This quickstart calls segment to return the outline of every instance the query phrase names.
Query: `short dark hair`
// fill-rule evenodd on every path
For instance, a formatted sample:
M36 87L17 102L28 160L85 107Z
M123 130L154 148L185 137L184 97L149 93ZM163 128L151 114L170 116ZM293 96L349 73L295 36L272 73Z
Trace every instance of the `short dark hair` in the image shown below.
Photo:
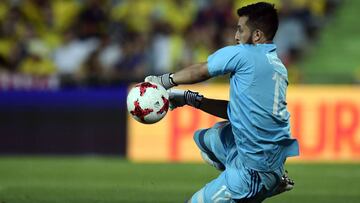
M265 36L268 40L272 40L274 37L277 31L279 22L278 17L277 11L275 8L274 4L272 4L264 2L258 2L260 3L251 4L244 7L238 9L237 12L239 16L240 17L244 16L248 17L247 25L253 30L258 29L264 32Z

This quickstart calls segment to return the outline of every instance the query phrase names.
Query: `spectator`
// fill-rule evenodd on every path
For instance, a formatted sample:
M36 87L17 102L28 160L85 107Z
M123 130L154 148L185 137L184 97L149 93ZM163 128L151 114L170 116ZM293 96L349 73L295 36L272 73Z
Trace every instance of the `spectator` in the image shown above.
M77 21L76 25L78 32L79 30L78 36L82 39L86 39L95 37L99 37L106 33L106 28L108 21L108 17L105 11L107 8L107 4L106 0L88 0L90 1L85 1L84 9L80 11Z
M206 60L206 56L216 49L234 43L233 31L237 26L233 23L236 8L258 1L254 0L200 0L195 2L190 0L170 0L166 1L130 0L113 1L108 0L70 1L55 0L51 1L41 0L30 0L26 1L0 1L0 69L6 72L48 76L55 74L65 82L62 84L100 85L103 81L106 85L111 80L140 81L144 75L149 73L158 74L175 70L179 67L198 61ZM275 40L280 55L291 69L288 74L296 73L294 77L299 78L300 71L294 64L301 59L302 54L312 40L316 39L317 32L330 16L341 0L266 0L276 4L280 12L280 27ZM134 74L129 77L129 70Z
M130 82L143 80L143 79L148 68L146 64L147 60L147 54L146 50L147 46L147 39L143 34L139 33L128 33L121 43L122 51L122 56L115 65L113 71L114 79L118 81L120 80Z
M82 65L87 59L93 51L97 48L99 41L95 38L84 40L78 39L72 29L69 29L64 35L64 40L62 45L55 50L54 55L54 61L58 69L58 75L62 76L71 77L72 74L75 78L80 73L80 69Z

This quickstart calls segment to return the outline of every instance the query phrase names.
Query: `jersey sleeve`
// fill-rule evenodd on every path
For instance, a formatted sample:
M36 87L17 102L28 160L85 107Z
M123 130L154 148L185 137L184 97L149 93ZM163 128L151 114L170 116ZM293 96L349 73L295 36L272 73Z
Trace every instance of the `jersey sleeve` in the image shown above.
M208 57L207 62L209 74L212 76L224 75L225 74L230 73L236 70L241 62L240 49L239 47L235 46L228 46L221 49L220 49Z

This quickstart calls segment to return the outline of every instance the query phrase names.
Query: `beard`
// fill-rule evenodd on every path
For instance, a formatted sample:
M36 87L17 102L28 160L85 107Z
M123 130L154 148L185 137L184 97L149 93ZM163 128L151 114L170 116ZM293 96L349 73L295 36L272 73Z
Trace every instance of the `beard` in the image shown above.
M250 37L249 35L248 39L245 40L245 44L248 44L253 45L254 43L252 39L255 31L255 29L250 26L249 25L250 33Z
M254 34L251 34L246 41L245 44L252 44L250 45L254 44L252 40L252 35ZM252 31L251 33L253 33Z
M236 40L236 44L252 44L250 45L254 44L252 40L252 35L251 35L245 40L243 41L245 42L237 41Z

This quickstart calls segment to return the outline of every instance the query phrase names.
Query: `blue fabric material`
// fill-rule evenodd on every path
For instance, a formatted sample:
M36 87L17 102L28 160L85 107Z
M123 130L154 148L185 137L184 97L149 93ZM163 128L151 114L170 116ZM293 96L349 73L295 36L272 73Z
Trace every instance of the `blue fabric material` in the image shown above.
M287 157L291 156L295 156L299 154L298 144L296 140L291 138L290 127L290 115L287 110L286 95L286 90L288 85L287 70L278 57L276 53L276 46L273 44L265 44L251 45L243 44L223 48L208 57L208 69L211 76L216 76L230 73L230 98L228 108L228 114L239 156L237 158L248 167L254 170L266 172L272 171L282 166Z
M199 198L205 202L213 202L213 197L225 199L223 202L232 202L236 200L252 198L257 195L263 189L270 191L274 189L278 184L280 178L284 171L282 166L271 172L260 172L247 167L246 164L239 161L233 134L232 133L231 124L228 122L219 122L213 128L199 130L195 132L194 139L200 150L205 151L205 149L210 151L217 156L218 160L224 164L225 170L216 178L195 194L192 199L192 202L199 202Z

